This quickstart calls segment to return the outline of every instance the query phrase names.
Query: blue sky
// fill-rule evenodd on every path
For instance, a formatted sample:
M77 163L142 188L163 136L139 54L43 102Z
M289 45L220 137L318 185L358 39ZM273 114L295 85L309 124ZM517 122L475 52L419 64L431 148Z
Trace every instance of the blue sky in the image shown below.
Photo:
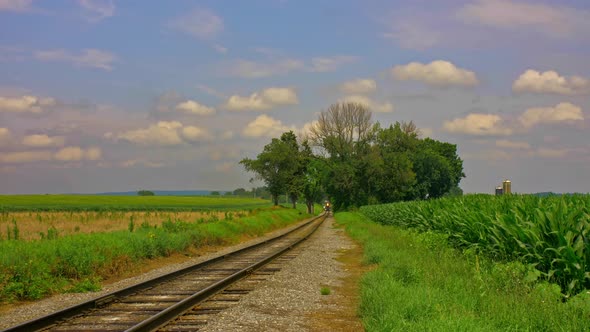
M236 163L244 157L254 157L271 138L288 129L302 134L329 104L346 99L366 104L373 112L374 119L385 126L397 121L415 121L424 135L457 144L467 177L460 183L465 192L490 192L505 178L512 179L514 192L590 192L590 121L587 114L590 107L590 6L586 1L475 0L422 1L306 1L284 0L219 1L0 0L0 193L54 193L119 191L140 189L196 189L229 190L252 186L249 175Z

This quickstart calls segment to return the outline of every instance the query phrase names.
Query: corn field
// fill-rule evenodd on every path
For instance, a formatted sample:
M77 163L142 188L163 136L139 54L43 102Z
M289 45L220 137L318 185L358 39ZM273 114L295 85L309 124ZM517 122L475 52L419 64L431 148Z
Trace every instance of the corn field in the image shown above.
M382 224L413 228L423 231L434 231L446 234L451 245L463 249L472 249L495 259L504 261L517 260L535 267L546 280L560 284L563 294L570 296L590 288L590 195L577 195L557 196L542 198L530 195L509 195L501 196L479 195L467 195L463 197L367 206L362 207L360 211L371 219Z

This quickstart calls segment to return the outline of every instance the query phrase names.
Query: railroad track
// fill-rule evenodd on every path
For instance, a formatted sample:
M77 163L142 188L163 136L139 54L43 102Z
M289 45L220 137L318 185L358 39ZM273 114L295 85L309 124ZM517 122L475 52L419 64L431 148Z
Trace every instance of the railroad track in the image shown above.
M10 328L3 331L58 331L62 332L85 331L196 331L205 324L213 314L238 301L240 297L252 290L255 284L260 282L279 269L280 263L293 257L285 253L310 236L326 218L325 213L282 235L177 271L97 298L57 312Z

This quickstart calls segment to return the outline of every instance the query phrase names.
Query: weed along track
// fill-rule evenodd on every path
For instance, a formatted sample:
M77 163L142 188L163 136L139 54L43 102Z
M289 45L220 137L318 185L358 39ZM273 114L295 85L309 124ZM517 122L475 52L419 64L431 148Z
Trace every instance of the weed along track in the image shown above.
M279 270L281 263L293 258L293 253L288 251L309 237L325 219L325 215L314 218L285 234L177 271L92 300L26 323L10 328L4 331L146 331L154 330L175 331L198 330L216 313L237 302L242 295L246 294L270 275Z

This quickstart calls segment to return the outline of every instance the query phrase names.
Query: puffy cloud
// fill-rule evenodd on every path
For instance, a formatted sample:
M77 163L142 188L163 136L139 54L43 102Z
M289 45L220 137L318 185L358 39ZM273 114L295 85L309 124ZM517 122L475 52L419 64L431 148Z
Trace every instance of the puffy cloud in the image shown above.
M533 152L533 156L537 156L545 158L560 158L564 157L568 154L570 150L568 149L562 149L544 148L540 148L536 150L538 151Z
M44 98L33 96L27 95L19 97L0 97L0 112L28 113L42 113L45 107L50 107L55 105L56 103L55 99L51 98Z
M88 67L101 69L109 71L113 69L112 65L116 60L116 56L109 52L96 49L85 49L78 55L74 54L62 49L56 49L54 50L38 51L34 54L36 58L42 61L70 62L77 66L84 67Z
M211 139L212 137L208 131L202 128L201 128L194 126L186 126L182 128L182 136L186 141L193 142L197 142Z
M239 150L236 150L238 149L231 147L226 146L222 147L218 147L210 149L208 153L211 160L216 161L238 159L240 158Z
M207 9L201 9L195 9L189 13L175 19L168 25L172 28L183 32L199 39L205 40L214 38L216 36L223 30L224 26L223 20L213 12Z
M340 85L340 89L344 92L348 94L365 94L370 93L376 90L376 82L371 79L357 79L355 80L347 81Z
M315 120L304 124L298 131L298 136L302 137L303 138L308 137L311 133L311 129L317 126L319 121Z
M224 140L228 140L233 138L234 136L234 135L233 131L230 130L226 130L228 131L224 131L221 135L220 138Z
M223 70L227 75L248 78L257 78L268 77L278 75L283 75L295 71L320 72L327 72L334 71L344 65L357 61L358 57L342 55L323 57L314 57L307 61L286 57L275 60L274 53L269 60L260 62L245 60L238 60ZM268 51L263 52L268 54Z
M526 150L531 148L530 144L528 142L520 141L501 140L497 140L495 143L496 147L502 148Z
M537 31L541 31L553 37L564 37L574 35L576 31L583 31L581 28L589 26L587 22L590 17L590 13L587 11L558 6L552 6L547 4L531 3L508 0L481 0L468 4L461 8L457 13L457 17L467 23L471 23L504 29L518 29L529 28Z
M419 128L420 134L421 134L420 136L424 138L427 137L432 137L434 134L434 130L432 128L428 128L427 127L423 128Z
M502 118L500 116L493 114L484 114L472 113L463 118L457 118L451 121L445 121L443 125L443 129L448 132L482 136L492 136L511 135L513 130L504 126Z
M338 56L324 57L316 57L312 58L311 63L310 71L315 72L329 72L337 70L340 67L346 64L352 63L358 60L358 57L355 56L339 55Z
M277 106L290 105L298 104L298 98L294 89L290 88L268 88L258 92L252 93L250 96L244 97L238 95L234 95L229 98L224 106L229 110L233 110L237 111L244 110L267 110Z
M24 12L28 11L32 9L32 4L33 0L0 0L0 11L5 11Z
M484 160L489 161L499 161L510 160L513 158L511 154L503 150L493 149L485 150L472 153L465 153L461 155L466 159Z
M48 161L52 159L52 153L49 151L23 151L21 152L0 153L0 163L23 163L41 161Z
M263 114L257 117L254 121L250 122L242 132L244 136L251 137L278 137L283 133L291 130L295 131L297 129L294 127L289 127L285 125L280 121L268 116Z
M579 76L572 76L568 77L560 76L557 72L553 71L539 72L539 71L528 69L513 83L512 89L516 92L552 93L566 95L573 95L590 94L590 80L584 78Z
M424 64L417 62L412 62L406 65L400 65L396 66L392 69L392 73L395 78L399 80L411 80L420 81L432 86L451 86L455 85L462 86L473 86L478 84L478 80L474 72L465 69L459 68L450 62L441 60L437 60L428 64Z
M568 123L576 121L583 121L584 117L581 108L570 103L564 102L566 103L559 103L556 107L534 108L528 108L518 119L525 128L530 128L536 125L541 124Z
M393 106L390 102L380 103L376 102L369 98L365 96L357 95L353 95L351 96L347 96L342 99L343 102L347 102L356 103L363 105L369 108L371 111L385 113L393 111Z
M86 10L87 14L87 19L91 22L97 22L103 19L113 16L115 11L115 6L112 0L98 0L100 1L92 0L78 0L79 5Z
M7 145L11 140L11 133L9 129L0 127L0 146Z
M245 60L239 60L225 70L228 75L246 78L259 78L285 74L297 70L302 70L306 67L303 61L295 59L282 59L277 61L257 62Z
M142 159L130 159L132 160L127 160L120 163L120 167L128 168L136 166L141 166L147 168L160 168L165 166L165 164L160 162L155 162Z
M195 101L191 100L188 100L183 102L176 105L176 110L184 112L189 114L204 115L208 115L213 114L215 113L215 109L210 107L205 106Z
M226 162L218 164L214 167L217 172L228 173L235 167L235 163L233 162Z
M110 132L105 134L106 139L125 140L134 143L144 145L169 146L179 145L185 143L201 141L210 138L210 134L204 129L193 126L185 126L181 123L177 121L161 121L146 128L127 131L116 135Z
M29 135L24 137L22 141L23 145L31 147L59 147L63 146L65 142L65 138L62 136L53 136L51 137L47 135L41 134L35 134L33 135Z
M100 160L102 156L102 151L100 148L96 147L91 147L85 150L85 159L94 161L96 160Z
M179 134L178 129L182 127L182 123L175 121L168 122L166 121L161 121L156 124L148 126L148 128L132 130L119 134L115 137L134 143L148 145L170 146L182 144L183 141Z
M58 150L53 156L54 159L61 161L72 161L91 160L95 161L100 159L102 155L101 149L97 147L92 147L87 149L83 149L79 147L75 146L71 146Z

